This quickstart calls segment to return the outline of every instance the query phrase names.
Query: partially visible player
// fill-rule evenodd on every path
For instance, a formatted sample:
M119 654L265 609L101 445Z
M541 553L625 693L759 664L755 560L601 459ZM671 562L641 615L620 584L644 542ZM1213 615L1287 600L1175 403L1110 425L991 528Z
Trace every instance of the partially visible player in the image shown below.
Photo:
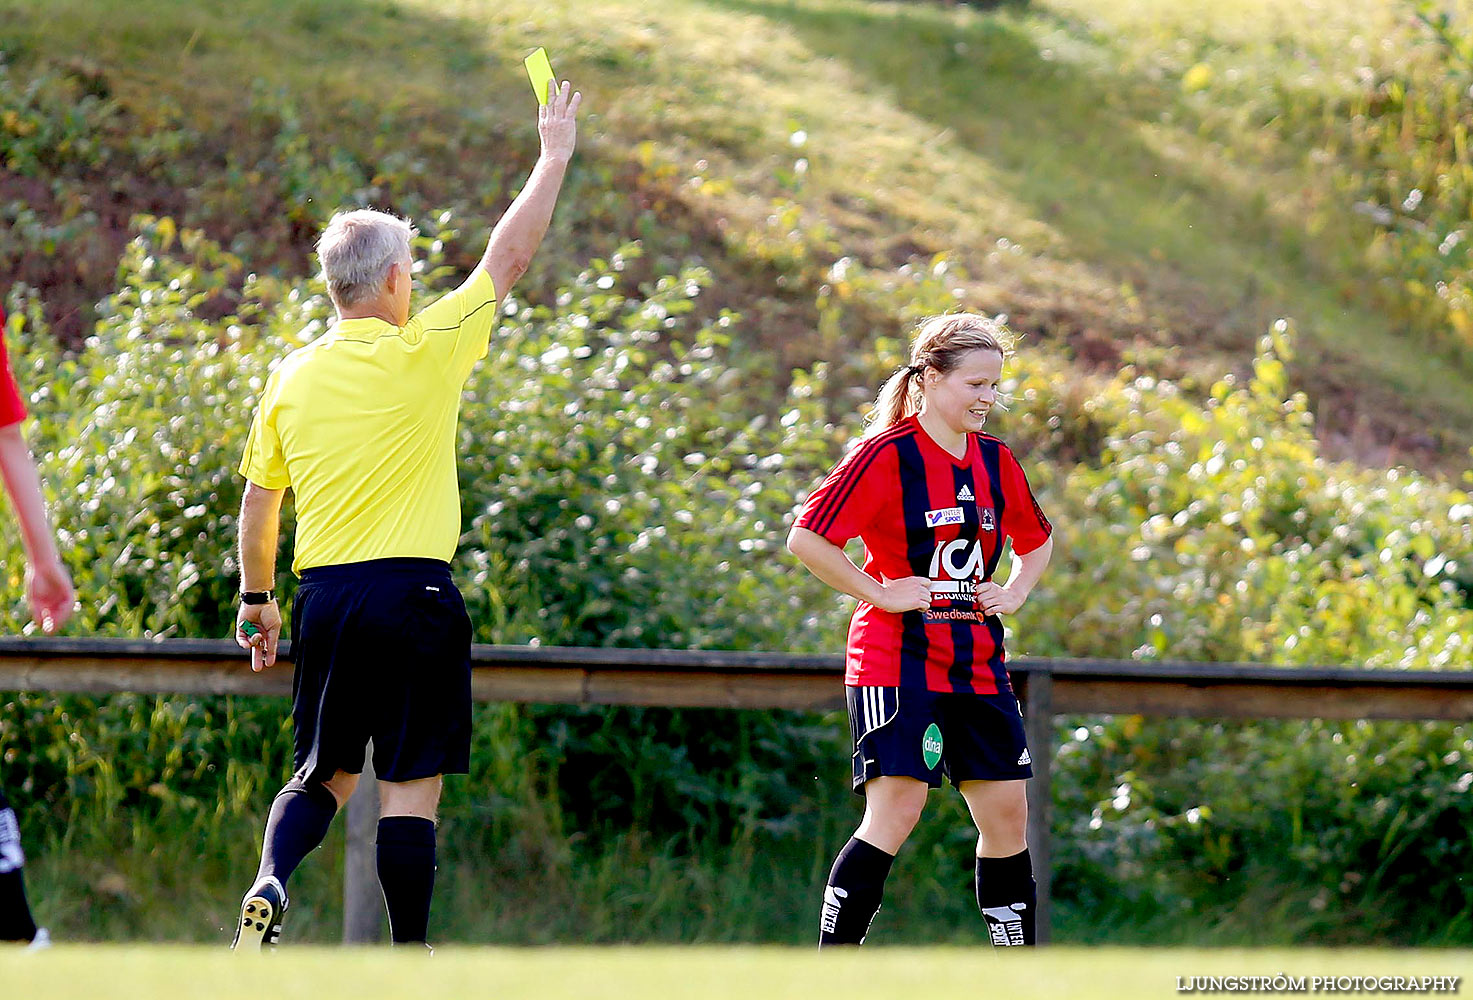
M19 521L26 558L25 589L33 618L47 634L61 627L73 612L74 596L70 575L61 560L45 508L38 473L20 426L27 414L11 371L4 341L0 335L0 474ZM46 942L46 931L36 927L26 898L23 875L24 855L21 847L17 817L0 790L0 941ZM0 308L0 334L5 328L5 312Z
M258 873L243 901L234 947L245 951L276 943L287 904L286 883L298 864L321 842L333 817L356 786L370 738L382 791L376 864L395 944L425 942L436 868L436 818L442 775L467 772L470 746L470 622L449 570L461 531L456 465L457 426L463 386L487 348L502 298L524 272L545 235L576 141L576 116L582 98L565 84L537 111L541 153L524 188L494 228L481 261L461 286L411 316L411 227L404 220L368 209L334 215L317 244L322 273L338 317L329 330L282 361L264 387L239 470L247 478L240 519L241 598L235 638L267 667L274 663L283 619L273 595L279 511L286 488L294 491L297 522L293 567L302 579L293 604L295 774L271 803Z
M975 862L976 899L995 947L1034 944L1036 889L1026 842L1026 780L1032 774L1021 713L1005 667L1001 615L1017 612L1043 573L1052 553L1052 529L1011 449L981 430L994 404L1011 340L1004 327L983 316L955 313L925 320L914 337L909 364L893 375L880 393L871 430L809 496L789 536L788 547L820 580L860 601L849 626L845 684L853 742L853 789L865 797L866 809L857 831L839 853L825 888L820 923L820 947L861 944L878 909L892 861L920 817L929 791L947 775L963 796L979 831ZM1013 549L1011 574L1004 585L992 580L1007 540ZM841 546L858 536L867 549L863 570L853 564Z

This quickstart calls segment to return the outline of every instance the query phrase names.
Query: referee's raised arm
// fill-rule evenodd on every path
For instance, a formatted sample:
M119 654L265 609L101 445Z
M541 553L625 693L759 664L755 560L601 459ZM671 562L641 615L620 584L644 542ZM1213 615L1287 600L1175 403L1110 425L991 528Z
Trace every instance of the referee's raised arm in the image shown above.
M563 81L552 93L547 104L538 106L540 154L527 183L495 227L479 266L491 277L499 304L512 286L526 271L546 232L577 139L577 114L583 97L580 92L572 92L569 82Z

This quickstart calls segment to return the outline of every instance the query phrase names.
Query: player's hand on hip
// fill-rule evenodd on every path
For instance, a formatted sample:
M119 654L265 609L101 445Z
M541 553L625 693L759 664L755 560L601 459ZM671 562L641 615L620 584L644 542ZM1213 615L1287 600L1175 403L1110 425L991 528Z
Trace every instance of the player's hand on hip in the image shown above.
M988 615L1014 614L1025 602L1026 596L990 581L978 585L975 591L975 602L977 607Z
M240 604L238 612L235 638L238 645L252 652L252 669L257 672L275 663L282 622L282 616L275 600L257 605Z
M581 93L572 91L568 81L563 81L552 90L548 103L538 107L538 129L541 145L541 154L543 158L566 162L570 159L575 148L577 135L577 115L582 99Z
M882 575L881 581L883 593L876 606L893 613L901 613L907 611L928 609L931 604L931 581L925 577L913 576L894 580Z
M75 604L75 595L69 572L63 563L59 559L28 567L25 575L26 593L32 616L46 634L54 633L72 616Z

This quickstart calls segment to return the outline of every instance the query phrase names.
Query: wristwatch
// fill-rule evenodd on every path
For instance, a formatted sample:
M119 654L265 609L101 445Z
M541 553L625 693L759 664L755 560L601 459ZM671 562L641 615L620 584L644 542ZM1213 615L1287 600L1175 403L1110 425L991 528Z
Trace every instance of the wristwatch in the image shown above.
M274 591L240 591L240 599L243 604L250 605L261 605L275 601Z

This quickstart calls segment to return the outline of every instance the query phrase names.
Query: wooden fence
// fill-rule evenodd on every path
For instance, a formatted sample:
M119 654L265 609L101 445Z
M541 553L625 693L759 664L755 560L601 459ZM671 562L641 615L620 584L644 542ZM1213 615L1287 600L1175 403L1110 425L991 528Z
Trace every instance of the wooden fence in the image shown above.
M1049 930L1051 772L1055 716L1062 714L1132 714L1200 717L1393 719L1462 721L1473 718L1473 671L1441 672L1102 660L1018 658L1008 664L1024 708L1035 775L1029 787L1029 840L1039 887L1039 941L1047 941ZM830 710L843 708L842 658L753 652L509 646L475 646L473 650L473 697L485 701L761 709ZM283 644L279 665L258 675L251 672L245 654L229 640L0 639L0 690L100 693L131 692L167 694L289 696L291 687L290 644ZM376 783L365 779L347 807L348 836L344 885L344 942L369 942L381 939L383 919L374 866L373 841L378 809Z

